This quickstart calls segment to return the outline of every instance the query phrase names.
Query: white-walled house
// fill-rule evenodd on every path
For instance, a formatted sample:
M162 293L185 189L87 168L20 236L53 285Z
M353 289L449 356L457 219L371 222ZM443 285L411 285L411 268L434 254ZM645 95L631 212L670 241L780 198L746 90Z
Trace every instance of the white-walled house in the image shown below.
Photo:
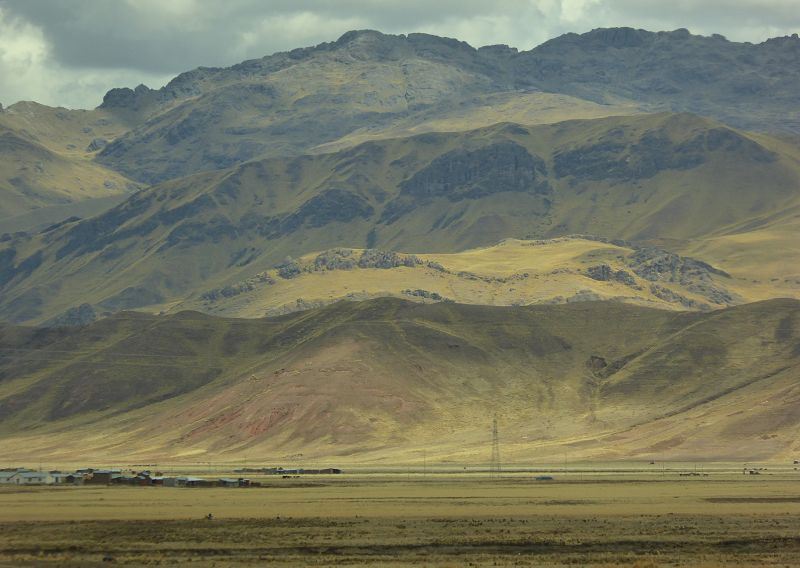
M54 482L54 478L50 473L20 469L15 471L0 471L0 484L27 485L31 485L50 484Z

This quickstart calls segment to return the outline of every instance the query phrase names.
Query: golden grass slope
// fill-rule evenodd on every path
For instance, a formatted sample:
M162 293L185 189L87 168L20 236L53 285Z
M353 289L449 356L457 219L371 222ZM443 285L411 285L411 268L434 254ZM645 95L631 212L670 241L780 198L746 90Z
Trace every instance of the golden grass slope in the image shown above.
M800 423L800 303L794 300L774 300L702 314L657 310L610 302L590 302L558 306L494 307L451 304L420 305L386 298L358 303L343 303L265 321L221 319L188 312L167 317L121 314L83 329L42 332L8 327L2 331L4 361L0 385L0 450L9 458L60 461L80 455L86 460L234 460L251 455L268 462L302 454L304 462L336 459L337 463L418 463L424 453L442 463L485 463L489 451L491 416L498 415L506 460L529 463L533 459L558 459L567 451L572 459L713 459L722 461L786 458L797 452Z
M127 131L133 125L119 114L101 109L89 110L79 110L56 107L51 107L30 101L22 101L5 108L0 115L0 125L23 133L54 152L79 156L86 156L88 147L94 139L101 138L110 141Z
M564 237L548 240L524 240L508 239L494 246L446 254L426 253L397 255L400 259L416 258L420 263L389 268L361 267L358 263L364 250L343 249L305 255L296 261L301 272L290 278L281 277L278 268L254 274L240 282L231 284L220 278L220 287L212 287L184 301L154 305L147 310L167 313L191 309L213 314L237 317L260 317L315 307L343 299L358 300L387 296L398 297L420 302L453 301L458 303L506 306L596 300L612 300L667 309L694 310L723 307L727 302L717 303L709 298L706 290L696 287L697 281L671 281L671 274L653 280L637 275L631 267L632 245L620 242L616 244L580 237ZM800 287L754 285L748 279L730 275L708 273L708 285L717 289L735 291L730 303L743 303L760 299L764 295L775 297L786 295L800 296ZM598 266L607 266L611 273L625 272L630 280L611 278L600 280L591 275ZM355 265L332 269L321 264L319 260L327 256L339 257Z
M52 220L47 213L48 209L82 201L129 193L139 187L124 176L93 161L94 152L87 149L95 138L110 139L120 134L126 127L109 114L99 111L79 111L48 107L30 102L19 102L0 112L0 233L21 229L14 218L38 210L43 223ZM36 215L29 215L30 220L25 223L35 226L38 220Z

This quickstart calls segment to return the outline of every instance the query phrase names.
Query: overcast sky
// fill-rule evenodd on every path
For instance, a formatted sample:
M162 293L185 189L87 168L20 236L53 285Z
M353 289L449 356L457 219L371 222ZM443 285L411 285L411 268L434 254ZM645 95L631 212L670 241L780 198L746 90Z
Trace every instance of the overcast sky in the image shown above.
M584 32L597 27L632 26L657 31L684 27L697 34L721 33L732 40L755 42L800 31L800 0L403 0L55 0L0 0L0 102L6 106L21 99L76 108L94 108L107 90L116 86L135 86L141 82L157 89L178 73L200 66L225 66L280 51L334 40L347 30L369 28L391 33L425 32L459 38L475 46L502 42L525 50L567 31Z

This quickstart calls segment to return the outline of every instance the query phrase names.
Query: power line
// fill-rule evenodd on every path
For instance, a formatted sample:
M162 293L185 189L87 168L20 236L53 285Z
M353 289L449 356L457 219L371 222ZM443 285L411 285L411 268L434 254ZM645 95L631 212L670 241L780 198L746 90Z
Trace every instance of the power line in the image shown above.
M500 475L501 467L499 441L497 417L496 414L493 419L492 430L492 451L490 469L493 475Z

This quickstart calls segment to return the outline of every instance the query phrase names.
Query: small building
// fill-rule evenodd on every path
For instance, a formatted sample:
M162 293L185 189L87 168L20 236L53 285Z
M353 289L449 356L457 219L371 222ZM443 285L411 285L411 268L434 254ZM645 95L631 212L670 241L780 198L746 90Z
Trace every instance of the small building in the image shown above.
M50 484L54 482L53 476L47 472L26 471L24 472L20 472L16 477L16 484L21 485L37 485Z
M16 479L20 472L17 470L8 470L4 471L0 471L0 484L15 484L17 483Z
M48 472L43 472L31 470L23 468L19 468L14 470L9 469L0 471L0 484L12 485L38 485L54 483L53 475Z
M107 485L112 483L117 478L121 477L121 470L115 469L107 469L105 470L100 469L91 471L91 475L86 478L85 483L88 484L103 484Z
M202 478L186 476L170 478L164 478L163 485L167 487L215 487L218 483L213 480L209 480Z
M72 473L64 473L59 472L51 474L53 478L53 483L59 485L79 485L83 484L84 476L80 474Z
M178 482L178 478L172 477L164 477L162 480L162 485L166 487L177 487L179 486Z

